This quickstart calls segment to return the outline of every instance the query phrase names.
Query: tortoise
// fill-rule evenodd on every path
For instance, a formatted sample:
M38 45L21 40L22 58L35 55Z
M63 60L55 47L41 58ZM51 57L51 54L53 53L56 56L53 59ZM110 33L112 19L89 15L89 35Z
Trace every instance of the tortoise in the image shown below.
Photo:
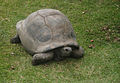
M25 19L18 22L17 22L16 26L16 30L17 32L16 36L11 39L10 42L13 44L21 43L28 53L32 55L33 56L32 61L32 65L37 65L41 63L44 63L48 61L53 59L56 60L62 60L68 57L79 58L83 57L84 51L82 47L78 45L78 44L76 41L76 37L72 26L70 22L66 16L58 10L54 9L43 9L36 11L31 14Z

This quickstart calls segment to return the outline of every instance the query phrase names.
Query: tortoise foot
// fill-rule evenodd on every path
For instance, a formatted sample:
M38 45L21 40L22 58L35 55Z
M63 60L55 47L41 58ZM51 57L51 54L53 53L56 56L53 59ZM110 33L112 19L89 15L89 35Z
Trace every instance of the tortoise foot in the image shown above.
M38 53L40 54L35 54L32 59L32 65L35 65L33 66L38 65L40 65L38 64L44 63L52 59L53 57L53 53Z

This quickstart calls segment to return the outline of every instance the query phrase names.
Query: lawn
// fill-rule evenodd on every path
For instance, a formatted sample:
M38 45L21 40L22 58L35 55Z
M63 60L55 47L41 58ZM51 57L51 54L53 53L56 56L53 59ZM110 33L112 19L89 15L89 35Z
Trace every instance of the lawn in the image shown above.
M120 83L120 0L0 0L0 83ZM85 52L84 58L80 59L72 59L70 58L60 62L52 61L42 65L34 66L31 65L32 56L29 55L21 45L10 44L10 38L12 38L16 33L16 23L20 20L24 19L31 13L35 11L44 8L51 8L60 10L62 12L68 17L72 24L77 38L77 43L84 48Z

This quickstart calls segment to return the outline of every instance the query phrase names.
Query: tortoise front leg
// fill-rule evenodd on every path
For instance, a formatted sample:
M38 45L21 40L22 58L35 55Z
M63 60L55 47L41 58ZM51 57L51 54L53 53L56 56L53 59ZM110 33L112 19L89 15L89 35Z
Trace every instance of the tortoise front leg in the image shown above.
M41 63L44 63L52 59L53 57L53 53L51 52L47 52L49 53L43 53L35 54L32 59L32 65L37 65Z
M14 44L21 43L18 33L15 37L11 38L10 43Z
M74 49L71 54L71 57L76 58L82 58L84 54L84 52L83 48L79 46L79 48L78 49Z

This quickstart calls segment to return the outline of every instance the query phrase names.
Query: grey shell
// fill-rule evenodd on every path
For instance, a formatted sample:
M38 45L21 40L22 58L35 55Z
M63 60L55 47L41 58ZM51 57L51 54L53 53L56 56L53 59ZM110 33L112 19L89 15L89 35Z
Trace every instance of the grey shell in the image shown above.
M57 10L53 9L41 9L43 10L39 10L35 12L34 12L31 14L24 20L19 21L16 26L17 30L17 32L20 38L23 45L26 49L32 53L46 52L47 51L54 49L58 47L70 45L74 46L78 46L77 41L76 43L76 38L71 24L67 17L64 14Z

